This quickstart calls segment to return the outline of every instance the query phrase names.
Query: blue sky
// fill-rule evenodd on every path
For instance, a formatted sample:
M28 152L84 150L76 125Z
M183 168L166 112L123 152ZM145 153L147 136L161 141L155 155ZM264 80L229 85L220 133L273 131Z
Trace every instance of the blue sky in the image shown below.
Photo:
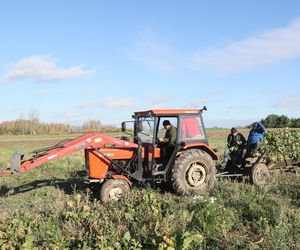
M99 120L104 124L118 124L122 121L130 118L133 112L154 108L200 108L205 104L208 108L205 117L207 127L220 126L228 127L245 124L263 118L272 113L286 115L290 117L300 117L300 1L118 1L12 1L0 2L0 121L27 118L33 111L38 113L41 121L48 122L62 122L78 125L89 119Z

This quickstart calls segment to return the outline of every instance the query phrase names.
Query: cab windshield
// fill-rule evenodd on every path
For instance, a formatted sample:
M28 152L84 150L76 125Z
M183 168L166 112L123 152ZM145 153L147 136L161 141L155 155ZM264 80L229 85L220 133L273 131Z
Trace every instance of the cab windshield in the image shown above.
M138 123L137 136L141 139L142 143L153 143L154 133L154 127L155 121L153 117L139 117L138 119Z

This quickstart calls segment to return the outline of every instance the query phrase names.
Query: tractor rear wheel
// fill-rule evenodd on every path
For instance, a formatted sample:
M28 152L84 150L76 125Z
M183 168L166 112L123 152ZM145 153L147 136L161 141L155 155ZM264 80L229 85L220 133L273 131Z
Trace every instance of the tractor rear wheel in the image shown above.
M192 194L198 191L209 189L213 188L216 178L216 174L215 165L211 157L205 152L201 150L195 149L191 149L181 153L176 160L173 167L172 172L172 178L173 186L176 192L180 194Z
M100 200L104 203L109 202L107 201L113 200L118 201L125 198L130 192L130 187L128 183L124 180L116 179L109 179L101 186L100 193Z
M264 164L260 163L259 164L255 164L251 169L250 178L252 183L257 186L261 187L268 183L269 182L271 177L270 174L268 167Z

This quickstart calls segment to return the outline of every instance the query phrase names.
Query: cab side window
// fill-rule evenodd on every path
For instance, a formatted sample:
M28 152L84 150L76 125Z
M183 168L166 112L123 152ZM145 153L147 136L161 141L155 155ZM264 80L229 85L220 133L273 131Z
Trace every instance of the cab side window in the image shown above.
M183 141L187 141L200 140L205 139L205 135L203 131L203 126L200 117L194 116L183 116L181 119L181 140Z
M159 125L157 135L158 139L160 137L164 137L166 133L166 131L163 125L163 121L168 120L170 121L171 125L175 127L177 130L178 126L178 118L176 117L160 117L159 121Z

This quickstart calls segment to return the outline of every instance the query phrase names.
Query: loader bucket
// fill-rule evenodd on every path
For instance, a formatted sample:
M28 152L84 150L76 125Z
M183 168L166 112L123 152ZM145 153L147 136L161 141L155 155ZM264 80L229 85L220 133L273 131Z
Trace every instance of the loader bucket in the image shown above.
M20 172L21 163L24 157L24 153L20 151L16 151L12 156L10 162L10 168L12 172Z
M2 168L0 168L0 177L2 176L6 176L19 173L21 172L20 170L22 161L24 157L24 153L22 152L16 151L12 156L10 162L10 167Z

